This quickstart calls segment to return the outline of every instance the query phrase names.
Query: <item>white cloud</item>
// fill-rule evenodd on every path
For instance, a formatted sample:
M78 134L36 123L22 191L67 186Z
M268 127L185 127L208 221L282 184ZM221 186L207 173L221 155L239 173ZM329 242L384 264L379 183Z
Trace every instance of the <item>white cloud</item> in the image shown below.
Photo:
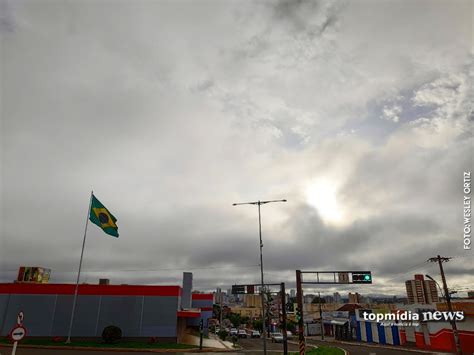
M14 19L15 31L2 31L2 202L3 206L1 255L2 269L14 269L19 263L48 265L58 272L71 269L70 259L79 252L85 205L91 186L119 219L121 238L113 243L92 228L86 259L87 267L96 269L257 264L255 208L233 209L232 202L269 198L288 198L289 203L264 209L265 256L269 273L293 276L294 267L371 267L387 280L411 259L440 249L457 254L458 173L469 166L472 93L469 88L471 51L469 1L452 4L443 1L383 2L281 1L268 3L207 1L174 3L140 1L43 3L28 2L10 3L8 19ZM344 212L345 226L325 224L317 210L307 204L306 188L314 181L329 180L334 188L330 200ZM202 271L200 275L209 282L230 283L235 275ZM467 282L465 264L456 273L458 282ZM377 288L404 291L399 283ZM60 280L73 281L72 273L65 273ZM387 245L397 258L388 258ZM156 279L168 276L157 271ZM126 279L140 279L133 274Z

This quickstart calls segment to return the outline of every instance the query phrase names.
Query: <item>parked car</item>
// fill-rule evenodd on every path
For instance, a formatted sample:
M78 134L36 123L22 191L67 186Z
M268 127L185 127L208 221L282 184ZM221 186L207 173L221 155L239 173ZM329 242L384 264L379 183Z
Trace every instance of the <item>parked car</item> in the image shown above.
M238 334L238 332L236 328L231 328L230 331L230 336L237 336Z
M278 333L276 332L271 334L271 338L272 342L277 343L283 342L283 337L282 333Z
M291 331L287 331L287 340L292 340L293 338L293 333Z
M245 330L244 329L240 329L239 331L238 329L238 337L241 338L247 338L247 334Z
M257 330L252 330L250 336L251 334L251 338L260 338L260 336L261 336L259 331Z

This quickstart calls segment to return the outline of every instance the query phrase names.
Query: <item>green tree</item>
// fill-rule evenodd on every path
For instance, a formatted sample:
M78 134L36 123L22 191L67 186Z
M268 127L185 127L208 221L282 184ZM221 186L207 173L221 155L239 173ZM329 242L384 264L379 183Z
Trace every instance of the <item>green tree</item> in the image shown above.
M239 327L242 323L242 319L240 315L241 314L234 313L230 313L228 317L229 321L230 320L234 327Z
M224 330L220 330L218 334L219 338L224 341L225 341L226 337L227 339L228 333L228 332Z
M252 325L255 330L259 330L261 333L263 330L263 322L260 320L254 320Z

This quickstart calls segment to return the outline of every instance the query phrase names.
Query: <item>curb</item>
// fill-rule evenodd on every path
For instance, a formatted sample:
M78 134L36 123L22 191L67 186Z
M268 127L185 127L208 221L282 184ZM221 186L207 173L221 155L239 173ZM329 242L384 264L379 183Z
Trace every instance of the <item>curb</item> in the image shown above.
M434 354L432 353L436 351L434 350L428 350L414 349L401 346L395 347L397 346L385 346L377 344L363 343L357 342L335 341L317 340L315 341L323 342L327 344L340 344L357 346L364 347L368 347L382 349L396 350L400 350L406 352L418 353L427 354ZM440 354L444 354L444 353L441 352ZM446 353L446 354L450 354L451 353Z
M63 350L96 351L124 352L139 352L162 353L189 353L212 352L230 352L235 351L231 349L205 348L199 351L199 347L195 348L181 349L164 349L142 348L139 349L135 348L109 348L97 347L75 346L61 346L39 345L22 345L17 348L38 349ZM14 346L10 344L0 344L0 348L4 347L9 348Z

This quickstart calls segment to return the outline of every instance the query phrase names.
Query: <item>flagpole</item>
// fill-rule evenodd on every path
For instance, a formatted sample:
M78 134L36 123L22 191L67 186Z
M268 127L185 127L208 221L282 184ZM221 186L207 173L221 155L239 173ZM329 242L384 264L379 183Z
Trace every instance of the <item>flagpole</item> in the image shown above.
M93 191L91 191L89 206L88 208L86 221L83 240L80 260L75 289L73 302L71 314L71 318L66 343L71 343L71 335L74 318L77 299L79 283L83 257L84 250L87 232L87 230L91 205L92 203Z

